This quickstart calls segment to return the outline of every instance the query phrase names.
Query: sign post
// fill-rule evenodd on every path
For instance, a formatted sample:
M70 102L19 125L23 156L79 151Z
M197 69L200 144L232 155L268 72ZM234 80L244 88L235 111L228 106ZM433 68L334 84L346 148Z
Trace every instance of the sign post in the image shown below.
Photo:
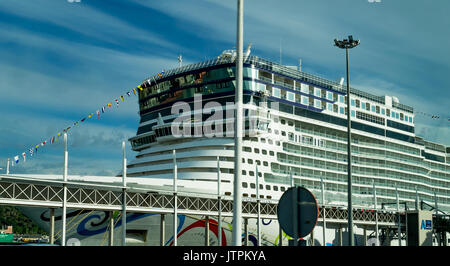
M310 234L316 225L318 219L319 211L317 202L314 196L310 191L303 187L295 186L287 190L281 197L277 207L277 215L281 227L285 233L293 238L295 246L305 244L304 241L299 243L297 240Z

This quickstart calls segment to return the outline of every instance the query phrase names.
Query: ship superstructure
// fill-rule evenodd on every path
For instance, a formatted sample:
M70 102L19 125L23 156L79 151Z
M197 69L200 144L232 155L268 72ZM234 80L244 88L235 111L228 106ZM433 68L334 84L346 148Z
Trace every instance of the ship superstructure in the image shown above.
M346 205L347 196L347 140L346 136L347 122L346 89L339 83L268 61L246 53L244 63L244 101L246 134L243 140L242 192L244 197L256 198L256 178L258 178L260 198L279 199L283 192L293 184L304 186L321 198L321 181L325 184L326 203ZM143 90L139 92L140 122L136 136L130 139L133 149L139 153L129 164L127 170L128 176L153 178L173 178L173 150L175 150L178 170L178 178L207 182L217 182L217 157L219 157L223 191L226 196L232 194L234 164L233 117L227 116L234 113L235 65L233 51L226 51L215 59L170 70L161 75L150 77L141 84ZM415 117L413 108L400 103L396 97L374 95L351 87L352 151L352 167L354 206L367 206L373 204L372 187L376 186L378 204L395 202L398 190L399 199L414 208L418 198L434 206L436 197L440 209L450 211L450 147L427 141L415 135L414 124ZM177 102L185 105L182 113L180 106Z

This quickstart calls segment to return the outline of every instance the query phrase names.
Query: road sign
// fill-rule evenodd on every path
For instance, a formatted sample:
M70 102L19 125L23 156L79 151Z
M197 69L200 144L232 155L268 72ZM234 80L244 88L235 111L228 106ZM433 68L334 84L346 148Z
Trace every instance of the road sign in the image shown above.
M304 237L310 233L316 225L318 218L319 210L317 202L313 194L305 188L296 186L297 187L292 187L285 192L280 199L277 208L277 214L280 225L286 234L296 239Z

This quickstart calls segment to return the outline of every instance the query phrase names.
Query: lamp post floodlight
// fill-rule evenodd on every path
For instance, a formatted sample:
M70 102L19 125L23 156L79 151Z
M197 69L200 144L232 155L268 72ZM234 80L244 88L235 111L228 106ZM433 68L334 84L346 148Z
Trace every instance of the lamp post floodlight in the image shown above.
M348 167L347 171L348 175L348 234L349 232L348 239L349 246L354 246L353 220L352 195L352 187L351 164L351 122L350 99L350 95L349 72L349 67L348 50L355 47L360 44L360 40L354 40L351 34L347 39L342 40L334 39L335 46L346 50L346 62L347 84L347 99L346 103L347 107L347 138L348 136L347 145L347 152L348 156L347 159Z

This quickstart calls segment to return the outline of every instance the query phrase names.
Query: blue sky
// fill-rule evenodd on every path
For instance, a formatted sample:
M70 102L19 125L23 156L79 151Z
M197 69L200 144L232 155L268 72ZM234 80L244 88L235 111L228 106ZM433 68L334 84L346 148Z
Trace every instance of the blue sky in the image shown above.
M235 47L236 37L236 0L173 0L155 1L83 0L71 3L67 0L1 0L0 6L0 167L5 168L7 158L18 155L52 136L130 90L146 78L163 70L178 66L177 56L182 53L185 65L215 57L223 50ZM447 13L450 8L450 2L443 0L415 0L405 1L383 0L379 3L371 3L367 0L245 0L244 43L253 42L252 54L288 65L295 65L302 58L302 70L333 80L345 75L345 53L332 45L334 38L342 39L351 34L361 40L361 45L350 51L351 69L350 81L353 87L375 94L397 96L402 103L412 106L418 111L439 115L444 119L434 119L416 114L416 134L430 140L450 146L449 114L450 80L447 76L450 71L450 20ZM121 170L121 142L135 135L139 121L137 98L133 96L110 109L98 120L94 117L73 129L69 135L69 174L114 175ZM38 148L38 155L12 168L11 173L62 174L63 154L62 142ZM134 155L128 144L128 161Z

